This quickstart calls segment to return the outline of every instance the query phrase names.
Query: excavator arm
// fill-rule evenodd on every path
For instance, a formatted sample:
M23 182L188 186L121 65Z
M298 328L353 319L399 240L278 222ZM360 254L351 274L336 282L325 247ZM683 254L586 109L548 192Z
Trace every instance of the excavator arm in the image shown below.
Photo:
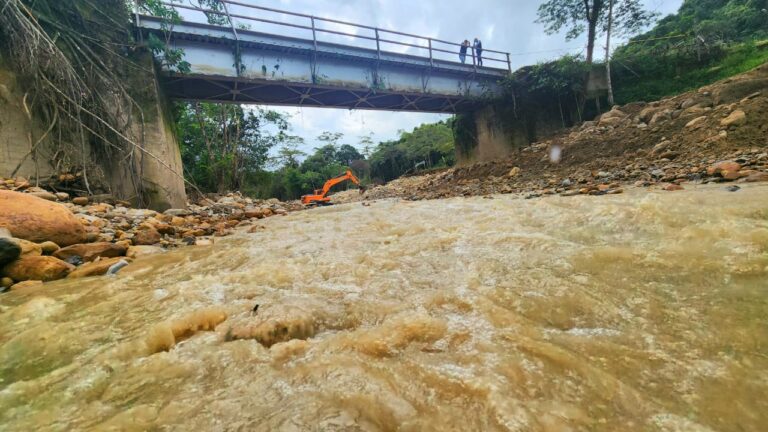
M321 190L315 190L315 194L302 196L302 203L306 205L317 204L326 204L330 202L330 198L326 196L333 186L348 180L361 187L361 194L364 190L361 186L359 179L353 174L351 170L347 170L344 174L330 179L326 182Z

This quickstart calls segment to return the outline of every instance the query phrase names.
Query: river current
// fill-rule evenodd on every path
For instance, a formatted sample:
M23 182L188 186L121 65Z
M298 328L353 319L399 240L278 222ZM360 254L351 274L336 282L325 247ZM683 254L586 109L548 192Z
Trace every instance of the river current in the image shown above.
M0 431L184 431L421 431L763 431L768 427L768 187L760 184L729 193L721 186L690 187L680 193L631 190L621 195L524 200L510 195L412 202L390 200L332 206L259 221L264 229L219 240L212 246L186 248L137 260L116 276L56 282L0 296Z

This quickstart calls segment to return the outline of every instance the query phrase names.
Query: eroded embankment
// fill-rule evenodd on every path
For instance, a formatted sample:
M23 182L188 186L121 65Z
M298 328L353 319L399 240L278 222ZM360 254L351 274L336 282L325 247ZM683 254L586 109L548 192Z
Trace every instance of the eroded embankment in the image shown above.
M0 422L5 430L347 430L710 430L727 431L760 430L768 420L768 366L765 285L768 274L768 186L748 185L735 194L711 184L673 193L632 189L620 195L522 200L508 195L413 202L389 201L315 209L261 222L268 228L253 234L240 233L208 247L187 248L137 260L115 277L67 280L10 292L0 297Z

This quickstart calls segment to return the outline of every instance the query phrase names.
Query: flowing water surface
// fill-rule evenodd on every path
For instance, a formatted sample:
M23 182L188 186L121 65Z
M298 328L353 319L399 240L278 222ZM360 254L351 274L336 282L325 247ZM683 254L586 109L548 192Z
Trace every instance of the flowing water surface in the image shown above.
M768 186L750 186L733 194L713 185L674 193L634 190L622 195L525 200L509 196L415 202L383 201L364 206L359 203L318 209L260 221L265 229L220 240L212 247L188 248L140 259L116 276L59 282L0 296L0 430L8 431L133 430L247 431L361 430L662 431L764 431L768 425Z

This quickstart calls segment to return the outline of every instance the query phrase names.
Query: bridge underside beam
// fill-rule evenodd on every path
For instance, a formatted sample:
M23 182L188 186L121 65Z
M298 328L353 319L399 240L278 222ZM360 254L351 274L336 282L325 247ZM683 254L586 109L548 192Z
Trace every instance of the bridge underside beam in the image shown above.
M164 84L164 88L169 97L180 100L291 106L422 112L449 113L471 110L474 106L474 102L466 98L427 94L406 94L367 89L354 89L308 84L269 81L235 80L229 77L218 78L209 76L173 75Z

